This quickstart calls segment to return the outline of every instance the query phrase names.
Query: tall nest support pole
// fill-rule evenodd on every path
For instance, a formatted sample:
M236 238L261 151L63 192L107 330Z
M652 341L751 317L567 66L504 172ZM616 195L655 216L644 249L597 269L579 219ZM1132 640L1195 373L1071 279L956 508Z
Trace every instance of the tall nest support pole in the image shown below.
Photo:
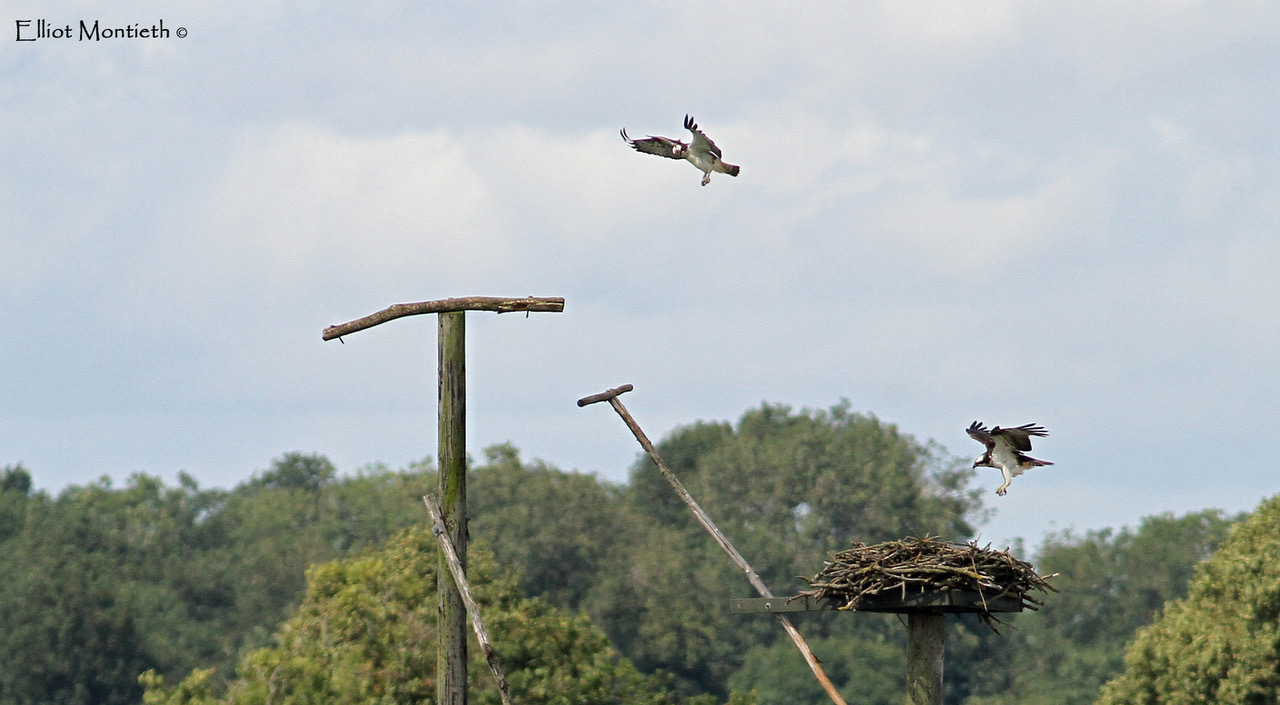
M461 579L455 582L445 557L441 557L438 584L440 594L437 669L437 705L467 705L466 665L467 661L466 608L458 585L465 582L467 543L465 421L465 312L471 310L498 312L563 312L565 299L561 298L462 297L414 303L398 304L355 320L325 328L322 337L327 341L370 328L405 316L438 313L439 426L438 431L440 517L438 522L455 552Z

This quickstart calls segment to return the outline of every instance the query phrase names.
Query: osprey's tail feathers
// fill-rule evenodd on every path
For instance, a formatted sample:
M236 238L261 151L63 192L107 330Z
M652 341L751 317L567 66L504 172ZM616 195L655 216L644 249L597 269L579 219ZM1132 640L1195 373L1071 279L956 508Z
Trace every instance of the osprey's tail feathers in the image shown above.
M1054 465L1054 462L1040 460L1024 455L1020 455L1020 462L1028 464L1032 467L1049 466Z
M740 170L739 166L726 163L722 162L724 169L724 173L734 177L738 176Z

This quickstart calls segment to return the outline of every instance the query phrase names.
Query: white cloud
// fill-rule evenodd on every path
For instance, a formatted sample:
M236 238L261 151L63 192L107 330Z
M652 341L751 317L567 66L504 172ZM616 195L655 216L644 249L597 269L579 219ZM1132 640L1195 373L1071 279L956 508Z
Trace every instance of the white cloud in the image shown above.
M950 192L944 187L932 185L885 200L879 208L872 228L881 246L908 246L918 259L939 271L959 273L996 280L1022 277L1018 264L1024 263L1029 256L1042 250L1047 241L1061 234L1062 222L1069 220L1072 209L1079 201L1076 187L1065 181L1047 185L1034 193L991 197L967 197Z
M365 277L417 268L427 276L473 258L500 262L507 248L500 228L490 220L491 199L466 145L449 132L405 133L383 138L360 138L337 135L309 125L292 123L244 139L205 206L204 242L211 256L230 255L240 262L255 263L269 276L287 281L319 275Z
M882 33L884 45L900 46L908 52L926 49L931 53L972 51L976 48L990 49L1008 41L1017 27L1022 3L999 1L974 3L963 0L949 0L942 2L920 3L884 2L879 7L880 22L876 26L877 33Z

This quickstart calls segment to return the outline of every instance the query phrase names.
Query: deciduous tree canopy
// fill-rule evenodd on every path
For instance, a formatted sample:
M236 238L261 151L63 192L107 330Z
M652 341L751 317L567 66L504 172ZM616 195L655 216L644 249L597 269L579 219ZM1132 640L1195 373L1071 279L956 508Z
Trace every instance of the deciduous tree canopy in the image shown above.
M1098 705L1174 705L1201 703L1224 705L1255 705L1280 702L1280 496L1263 504L1252 517L1236 526L1220 550L1196 569L1187 597L1170 602L1153 624L1141 630L1126 652L1124 673L1106 685Z
M1233 520L1217 510L1207 510L1176 517L1170 514L1144 518L1136 529L1090 531L1081 536L1068 531L1047 537L1037 551L1037 568L1042 574L1059 573L1051 582L1058 588L1039 612L1017 615L1001 637L983 636L967 665L976 675L970 705L1087 705L1095 701L1103 684L1121 670L1124 645L1138 628L1150 623L1164 602L1186 595L1187 583L1196 565L1208 556L1225 540Z
M386 546L349 559L320 564L309 569L306 595L297 613L281 627L277 645L252 651L244 657L224 693L218 693L216 673L198 669L174 687L165 687L162 678L152 671L143 676L147 705L302 704L362 705L433 702L435 685L436 595L437 546L430 531L421 526L398 533ZM492 558L481 549L469 555L469 576L516 700L529 705L571 705L614 702L661 705L668 702L662 679L643 675L616 654L603 634L592 627L586 617L562 612L541 599L523 597L514 579L496 576ZM472 703L495 705L500 702L486 666L473 648L468 677Z

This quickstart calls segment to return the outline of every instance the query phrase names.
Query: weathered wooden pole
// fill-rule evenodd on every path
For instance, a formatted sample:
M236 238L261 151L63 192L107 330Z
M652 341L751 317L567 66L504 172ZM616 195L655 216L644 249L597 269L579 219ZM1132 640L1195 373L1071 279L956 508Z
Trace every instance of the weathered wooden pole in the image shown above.
M943 705L943 681L945 638L945 614L909 613L908 618L907 678L907 705Z
M466 500L465 365L465 311L472 310L504 312L563 312L564 298L463 297L407 304L396 304L370 315L324 329L323 340L331 340L405 316L431 313L439 314L438 327L438 430L439 492L443 527L453 546L460 564L465 572L467 539ZM437 705L467 705L466 663L467 659L466 612L464 601L442 554L438 579L440 599L439 609L437 671Z
M444 528L458 555L459 562L465 573L467 558L467 546L465 396L465 312L458 311L438 314L438 491ZM441 705L466 705L466 669L467 659L466 614L461 595L445 566L443 554L437 578L439 596L437 671L437 702Z

